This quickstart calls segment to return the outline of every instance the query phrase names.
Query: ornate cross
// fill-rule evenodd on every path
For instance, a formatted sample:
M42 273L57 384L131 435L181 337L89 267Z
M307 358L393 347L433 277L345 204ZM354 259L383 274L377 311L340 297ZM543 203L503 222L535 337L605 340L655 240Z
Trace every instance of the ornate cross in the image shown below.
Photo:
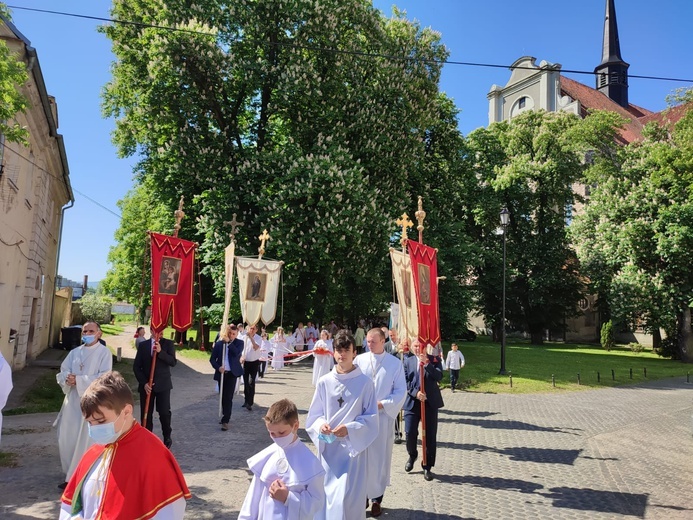
M402 227L401 239L400 242L402 246L403 251L406 251L406 240L408 239L408 235L407 228L413 227L413 222L411 221L406 213L402 213L404 214L400 218L396 220L396 224Z
M345 401L344 400L342 397L341 395L337 401L339 404L340 409L341 407Z
M418 196L418 209L415 213L415 218L417 219L418 223L417 229L419 233L419 242L421 243L423 242L422 238L422 234L424 229L423 222L426 216L426 212L423 209L422 196Z
M264 229L263 232L258 238L261 242L261 244L258 251L259 251L259 255L258 259L261 259L262 255L264 255L265 251L265 244L269 239L270 241L270 235L268 234L266 229Z
M224 221L224 224L230 224L231 226L231 232L229 236L230 236L231 242L235 242L235 236L238 232L237 228L243 226L244 224L243 223L236 220L237 213L233 213L231 221Z
M181 227L180 223L185 216L185 214L182 209L184 204L184 196L181 196L178 209L174 212L174 216L176 221L174 228L174 237L177 237L179 231Z

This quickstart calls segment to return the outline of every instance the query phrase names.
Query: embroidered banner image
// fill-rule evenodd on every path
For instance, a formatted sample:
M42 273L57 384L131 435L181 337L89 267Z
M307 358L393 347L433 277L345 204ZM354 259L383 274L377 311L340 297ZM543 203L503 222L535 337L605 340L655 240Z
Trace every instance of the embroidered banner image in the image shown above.
M438 299L437 272L437 251L433 248L412 240L408 240L407 244L414 276L414 281L418 314L418 337L421 345L430 345L435 346L440 340L439 308Z

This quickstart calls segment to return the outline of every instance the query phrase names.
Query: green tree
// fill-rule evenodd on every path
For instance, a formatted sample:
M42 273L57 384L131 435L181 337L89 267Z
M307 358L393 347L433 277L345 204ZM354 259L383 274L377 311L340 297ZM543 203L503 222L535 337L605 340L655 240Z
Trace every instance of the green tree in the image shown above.
M20 92L19 87L26 83L28 77L25 63L10 51L5 41L0 40L0 133L7 141L19 143L28 146L28 130L20 125L15 118L18 113L25 113L29 105L28 99ZM10 17L5 3L0 3L0 15L8 21Z
M109 250L108 260L112 265L101 284L103 293L136 305L142 320L146 308L151 302L150 258L147 231L162 232L171 232L173 222L172 214L166 206L158 200L148 180L132 190L118 203L122 215L121 224L115 233L116 245Z
M308 316L322 322L332 317L349 319L383 310L390 291L387 250L396 217L410 196L408 186L409 172L424 149L424 130L433 124L441 65L436 61L448 56L436 32L405 20L401 13L387 20L365 0L302 0L232 3L209 0L191 4L185 1L122 0L114 4L113 16L147 25L114 25L104 28L117 59L104 94L104 113L116 117L115 141L123 155L139 154L138 179L150 179L158 200L173 208L183 192L188 198L188 215L180 235L200 241L205 273L216 283L217 298L223 291L222 260L234 211L245 224L238 236L237 254L256 255L259 233L266 227L272 236L265 255L284 260L285 316L290 322Z
M507 207L510 213L510 223L507 230L507 291L506 318L513 327L530 332L532 344L541 344L545 330L562 330L567 317L575 314L582 287L577 268L577 259L567 235L567 210L576 200L571 186L582 177L581 155L575 150L573 142L575 129L583 123L576 117L565 113L549 113L531 110L507 122L497 123L474 132L467 139L467 160L476 180L470 187L467 223L469 233L478 244L478 261L475 267L479 309L494 325L494 330L499 331L502 297L502 238L494 232L500 225L499 214L502 207Z
M78 301L84 322L89 321L93 321L100 324L110 323L111 311L111 303L107 298L89 293L82 296Z
M580 245L579 254L586 274L595 281L615 323L635 324L654 335L656 348L660 342L659 330L663 328L678 347L677 357L690 362L693 358L690 346L690 304L693 299L693 277L690 270L693 260L693 126L693 111L688 105L671 108L675 115L686 114L674 125L650 124L643 130L644 139L617 150L597 154L593 165L586 174L594 187L585 213L577 219L574 233ZM691 101L690 91L683 94L683 101Z

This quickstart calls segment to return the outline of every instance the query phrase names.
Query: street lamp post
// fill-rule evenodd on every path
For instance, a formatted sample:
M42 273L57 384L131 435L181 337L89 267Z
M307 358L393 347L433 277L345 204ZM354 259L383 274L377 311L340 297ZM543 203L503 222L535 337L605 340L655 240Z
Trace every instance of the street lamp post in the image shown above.
M502 311L501 324L502 328L501 333L501 364L499 372L500 375L505 375L506 373L505 351L506 347L506 325L505 321L506 307L506 238L507 228L509 224L510 213L506 207L503 207L500 213L500 217L503 234L503 273L502 296Z

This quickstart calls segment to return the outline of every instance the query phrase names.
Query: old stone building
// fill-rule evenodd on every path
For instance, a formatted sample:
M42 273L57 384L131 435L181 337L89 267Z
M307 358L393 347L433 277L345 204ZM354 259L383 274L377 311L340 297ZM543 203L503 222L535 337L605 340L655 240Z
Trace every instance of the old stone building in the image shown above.
M52 322L56 276L64 211L75 202L70 183L68 163L62 136L58 132L58 113L56 100L47 93L36 50L11 22L0 18L0 38L19 59L25 63L29 80L18 88L31 104L26 113L17 115L17 121L29 131L29 147L7 141L0 134L0 304L0 351L15 370L23 367L51 344L57 343L62 316L57 315L56 324Z

